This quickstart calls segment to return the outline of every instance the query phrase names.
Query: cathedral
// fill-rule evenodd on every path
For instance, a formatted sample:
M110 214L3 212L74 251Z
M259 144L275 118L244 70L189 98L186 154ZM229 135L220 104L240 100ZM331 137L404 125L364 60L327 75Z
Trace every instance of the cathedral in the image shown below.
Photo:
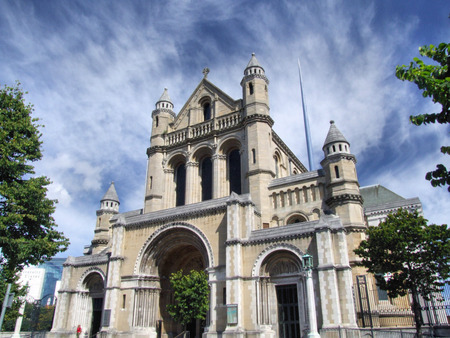
M177 271L203 270L207 273L210 290L210 302L206 320L188 325L191 337L334 337L341 328L357 329L359 324L353 287L358 276L366 275L365 269L354 265L358 258L353 252L365 235L367 224L374 224L397 208L422 209L419 199L405 199L380 186L360 188L356 168L356 158L351 151L350 144L332 120L325 136L320 170L308 171L272 128L274 122L269 113L269 82L264 69L253 53L240 82L243 98L233 99L207 79L207 72L182 108L177 114L166 88L152 111L152 123L143 208L126 212L119 212L120 202L113 182L101 200L91 243L80 257L69 257L65 263L51 335L55 337L75 336L78 324L89 337L98 333L103 337L176 337L184 329L170 317L166 309L173 299L168 276Z

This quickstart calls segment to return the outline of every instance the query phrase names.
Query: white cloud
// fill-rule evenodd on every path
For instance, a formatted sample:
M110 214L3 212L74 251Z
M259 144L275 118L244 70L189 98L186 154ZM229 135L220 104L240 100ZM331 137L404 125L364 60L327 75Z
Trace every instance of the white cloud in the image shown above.
M419 31L429 37L444 36L438 22L425 22L418 10L409 12L386 1L355 3L340 1L315 2L283 1L278 2L264 1L248 4L229 1L206 1L199 3L187 0L143 3L75 2L45 4L39 7L10 1L0 3L0 28L4 33L0 38L0 77L10 85L19 78L43 123L44 158L37 166L38 172L49 176L54 183L49 188L49 194L60 200L55 216L61 228L73 240L69 254L81 254L82 246L92 239L97 204L111 181L115 181L123 211L142 207L146 165L146 149L149 144L152 111L165 86L167 88L178 111L201 80L203 67L210 67L209 79L235 99L241 98L240 80L252 52L256 53L270 80L271 114L275 121L275 129L303 162L307 165L296 58L301 58L316 164L322 157L321 148L332 118L348 139L361 164L368 167L373 153L388 157L393 154L382 154L385 147L400 154L403 147L419 139L442 144L450 139L438 126L412 129L407 117L412 113L430 108L431 104L422 98L414 86L397 80L394 76L395 65L409 62L417 53ZM409 147L412 156L403 155L398 160L387 158L384 166L361 168L361 172L378 174L360 179L369 182L385 184L406 197L420 196L426 210L442 219L447 215L438 210L436 196L444 200L446 195L435 192L423 178L431 163L439 163L439 155L419 156L424 147ZM408 169L408 179L402 174ZM387 7L390 17L384 16Z

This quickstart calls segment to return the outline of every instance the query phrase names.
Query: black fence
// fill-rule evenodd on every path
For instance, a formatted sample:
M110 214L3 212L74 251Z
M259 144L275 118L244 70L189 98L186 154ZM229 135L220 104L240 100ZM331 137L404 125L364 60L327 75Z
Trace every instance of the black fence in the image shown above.
M415 327L414 315L411 308L412 297L409 295L401 297L393 298L388 297L385 291L378 289L373 280L369 280L366 275L359 275L354 286L354 292L358 324L361 328L386 327ZM449 325L450 311L450 288L446 287L442 292L433 294L429 301L420 297L421 313L421 321L424 326L442 326Z

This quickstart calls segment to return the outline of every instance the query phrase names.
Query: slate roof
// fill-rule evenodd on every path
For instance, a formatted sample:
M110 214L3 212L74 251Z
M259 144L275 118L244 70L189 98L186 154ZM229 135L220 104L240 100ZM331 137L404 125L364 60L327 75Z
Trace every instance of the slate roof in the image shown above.
M252 52L252 56L246 68L253 67L258 67L262 68L257 59L254 52L253 54Z
M349 143L344 136L336 126L333 121L334 120L330 121L330 128L327 135L323 148L327 146L328 144L338 142L344 142L348 144L350 144Z
M101 202L106 200L120 203L119 200L118 196L115 189L114 182L112 182L109 188L101 200Z
M158 102L164 101L167 102L172 103L171 99L168 93L168 89L166 88L164 88L164 91L160 98Z

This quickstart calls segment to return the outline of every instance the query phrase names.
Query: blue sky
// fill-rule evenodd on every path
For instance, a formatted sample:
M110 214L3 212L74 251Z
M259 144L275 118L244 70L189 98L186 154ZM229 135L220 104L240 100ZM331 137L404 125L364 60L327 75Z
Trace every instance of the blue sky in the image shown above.
M296 58L301 58L306 102L308 108L316 168L323 156L321 148L332 119L351 144L351 149L358 159L357 167L361 186L381 184L407 198L419 196L423 204L425 216L431 223L449 223L450 195L445 189L432 188L423 176L439 162L450 167L450 160L439 152L440 145L450 144L449 126L435 125L416 127L410 124L408 118L412 113L435 112L440 108L424 98L414 84L399 81L394 74L396 65L409 63L418 53L418 46L448 42L450 30L449 1L365 1L298 1L170 1L22 1L0 0L0 84L12 85L19 80L42 123L44 157L36 166L37 172L51 178L50 197L60 200L55 215L59 228L72 240L69 250L60 256L81 255L83 246L90 243L95 225L95 212L111 181L115 181L123 212L143 207L147 149L151 130L151 112L166 86L178 112L202 78L203 67L210 67L208 79L235 99L241 98L240 80L253 51L270 79L269 93L274 129L306 166L307 160Z

